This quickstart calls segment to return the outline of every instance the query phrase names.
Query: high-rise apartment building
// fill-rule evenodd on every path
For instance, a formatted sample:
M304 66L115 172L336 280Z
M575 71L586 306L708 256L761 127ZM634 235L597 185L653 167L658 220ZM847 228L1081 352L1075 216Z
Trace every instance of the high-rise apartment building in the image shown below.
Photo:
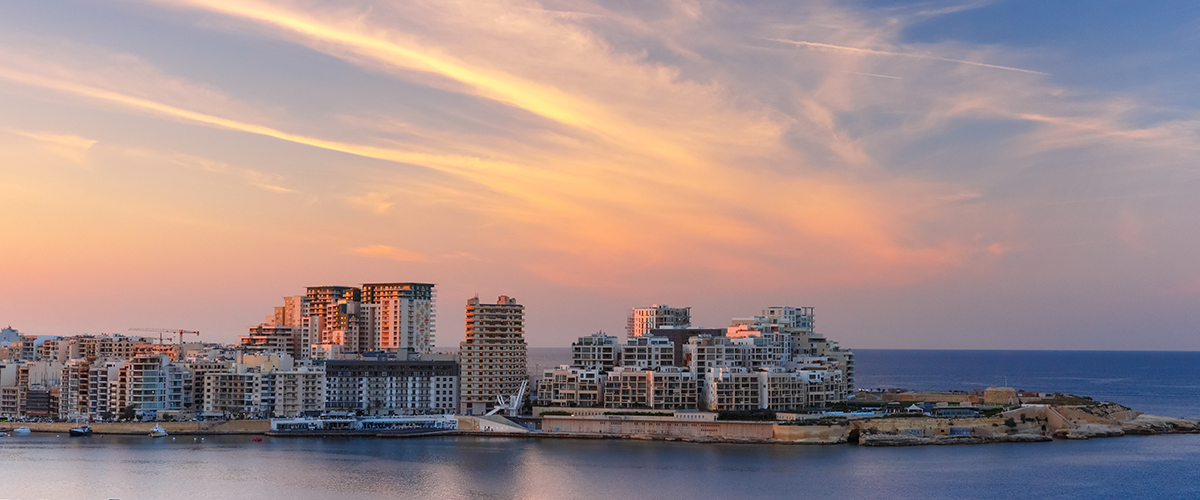
M434 345L436 312L435 308L436 292L433 284L423 283L371 283L362 285L362 303L378 305L374 318L375 322L374 327L379 350L396 352L410 351L420 353L431 353Z
M373 351L431 353L434 344L436 309L436 292L434 283L395 282L391 283L368 283L359 287L337 286L307 287L306 295L285 297L283 306L275 307L273 312L258 329L270 326L295 329L293 348L288 351L297 360L308 360L314 345L338 345L341 352L357 354ZM280 349L277 345L260 344L256 347Z
M497 396L514 396L518 392L521 382L527 380L527 346L523 336L524 330L524 307L508 296L500 296L496 304L482 304L477 296L467 301L465 339L460 345L461 379L460 414L479 415L491 410L497 403Z
M634 308L628 318L627 331L627 337L635 337L649 335L651 330L669 326L685 327L690 325L690 307L678 308L673 308L666 305L656 305L646 308Z

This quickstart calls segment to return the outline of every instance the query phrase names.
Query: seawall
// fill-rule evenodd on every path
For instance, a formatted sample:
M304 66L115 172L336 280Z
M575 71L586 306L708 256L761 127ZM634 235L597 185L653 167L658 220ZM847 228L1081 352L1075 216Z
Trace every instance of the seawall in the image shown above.
M270 428L270 420L232 420L228 421L168 422L158 422L158 424L171 435L216 435L223 434L238 435L265 434ZM94 434L148 435L155 422L117 422L115 423L96 423L91 425ZM35 432L49 432L66 434L70 429L81 425L67 422L51 423L30 422L32 423L8 422L3 424L11 427L26 426Z

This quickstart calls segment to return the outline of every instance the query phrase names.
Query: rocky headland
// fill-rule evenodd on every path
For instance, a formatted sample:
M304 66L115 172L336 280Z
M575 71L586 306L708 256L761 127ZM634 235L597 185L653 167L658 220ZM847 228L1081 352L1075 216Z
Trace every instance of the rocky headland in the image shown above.
M1088 402L1083 404L1059 405L1031 405L1013 409L988 418L939 419L924 417L865 419L846 423L854 429L847 440L866 446L892 446L970 444L1049 441L1053 439L1085 439L1131 435L1143 435L1200 433L1200 421L1194 420L1146 415L1119 404L1108 402Z

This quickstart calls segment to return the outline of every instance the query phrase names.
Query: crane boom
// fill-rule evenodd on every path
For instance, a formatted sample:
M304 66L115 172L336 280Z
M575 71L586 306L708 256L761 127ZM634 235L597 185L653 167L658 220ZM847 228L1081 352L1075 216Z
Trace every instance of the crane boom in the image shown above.
M497 395L497 405L485 415L489 416L494 415L504 410L508 411L510 416L516 416L520 409L528 382L526 379L520 384L517 394L511 396Z

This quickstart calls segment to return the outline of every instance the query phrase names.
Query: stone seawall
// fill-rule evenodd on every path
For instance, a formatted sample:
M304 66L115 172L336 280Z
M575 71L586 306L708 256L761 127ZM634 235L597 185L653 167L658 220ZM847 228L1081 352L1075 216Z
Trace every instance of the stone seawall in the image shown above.
M270 420L233 420L231 421L171 422L158 422L169 434L178 435L260 434L264 434L270 430ZM100 423L90 424L94 434L148 435L155 422L119 422L117 423ZM49 432L66 434L70 429L79 425L74 423L28 423L9 422L2 424L11 427L26 426L35 432Z
M836 444L851 443L867 446L905 446L1049 441L1054 438L1080 439L1142 434L1200 433L1200 421L1143 415L1111 402L1077 406L1033 406L1014 409L995 417L953 419L928 417L855 419L839 425L793 425L770 422L708 421L687 420L655 416L544 416L541 432L531 432L506 418L458 416L458 431L436 434L543 438L626 439L705 442L793 444ZM270 420L239 420L199 422L163 422L159 425L174 435L264 434L270 433ZM101 423L91 425L96 434L146 435L155 423ZM73 423L10 423L10 427L25 425L35 432L67 433Z

